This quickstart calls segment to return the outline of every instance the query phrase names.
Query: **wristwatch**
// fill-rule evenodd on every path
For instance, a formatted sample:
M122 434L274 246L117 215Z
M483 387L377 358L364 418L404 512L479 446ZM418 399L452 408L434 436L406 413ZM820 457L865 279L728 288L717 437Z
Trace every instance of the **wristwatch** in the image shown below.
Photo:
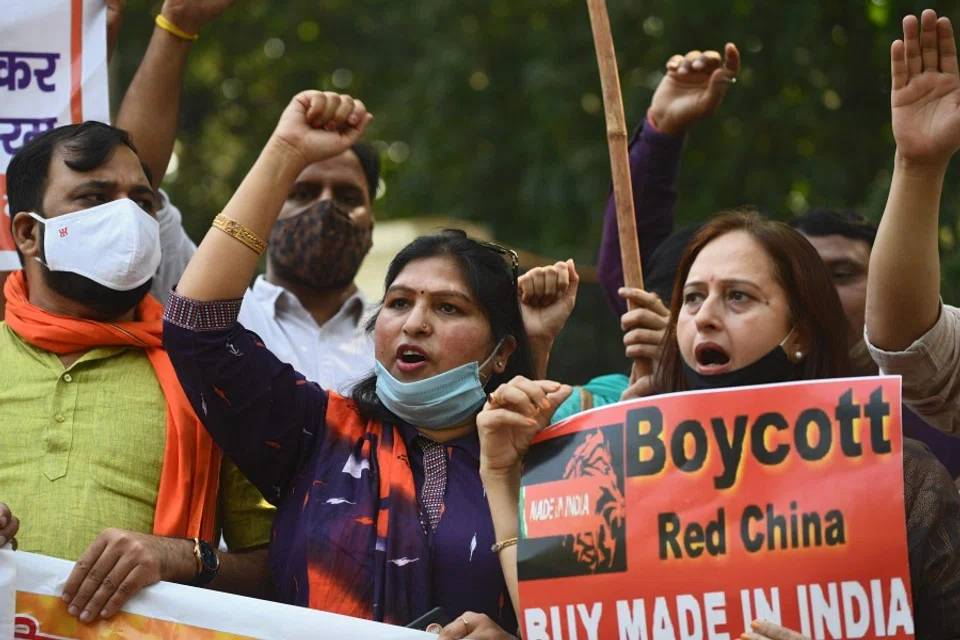
M189 585L197 587L203 587L210 583L217 575L219 568L219 558L213 546L204 540L198 538L194 538L194 553L197 563L197 573Z

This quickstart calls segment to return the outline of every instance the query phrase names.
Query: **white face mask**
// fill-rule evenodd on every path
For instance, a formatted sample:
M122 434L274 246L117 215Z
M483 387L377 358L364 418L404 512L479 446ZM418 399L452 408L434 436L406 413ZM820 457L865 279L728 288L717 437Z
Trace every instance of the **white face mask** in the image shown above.
M87 209L49 219L42 218L35 213L28 214L43 224L45 264L38 256L37 260L51 271L75 273L115 291L130 291L142 285L155 275L161 261L161 252L159 240L159 223L130 199L123 198Z

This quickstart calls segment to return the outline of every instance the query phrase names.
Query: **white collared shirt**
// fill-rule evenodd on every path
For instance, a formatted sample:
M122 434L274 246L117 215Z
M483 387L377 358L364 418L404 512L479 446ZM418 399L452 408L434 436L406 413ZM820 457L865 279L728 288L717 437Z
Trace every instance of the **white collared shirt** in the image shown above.
M266 346L281 360L290 364L309 380L319 383L324 388L346 395L356 382L374 372L374 349L372 337L365 331L365 324L373 308L359 291L346 300L337 313L320 327L293 293L269 282L261 274L244 297L239 316L240 323L246 328L258 334Z

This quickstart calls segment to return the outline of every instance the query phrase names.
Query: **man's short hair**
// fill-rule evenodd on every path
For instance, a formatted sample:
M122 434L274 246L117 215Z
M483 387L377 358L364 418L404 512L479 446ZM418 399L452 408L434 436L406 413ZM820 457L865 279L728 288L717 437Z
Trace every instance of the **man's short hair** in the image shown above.
M379 155L373 146L367 143L361 141L354 144L351 148L358 158L366 178L369 198L371 204L375 201L378 188L380 171L381 165Z
M813 237L820 237L832 235L839 235L850 239L866 241L872 248L877 234L877 225L858 212L851 210L825 209L812 209L792 221L792 226L803 234Z
M22 211L36 212L43 217L42 204L47 185L52 156L59 151L66 165L74 171L83 172L94 170L109 160L118 146L124 145L137 153L128 132L100 122L89 121L81 124L61 126L37 136L23 146L12 158L7 169L6 180L12 234L12 219L15 214ZM148 167L141 163L148 181L152 182L152 175Z
M125 145L136 153L136 149L128 133L115 127L99 122L89 121L81 124L58 127L34 138L20 149L10 162L6 173L8 198L11 214L23 211L37 211L41 208L52 157L55 152L61 152L66 165L74 171L85 172L95 169L109 160L118 146ZM147 178L152 184L152 175L147 165L142 165Z

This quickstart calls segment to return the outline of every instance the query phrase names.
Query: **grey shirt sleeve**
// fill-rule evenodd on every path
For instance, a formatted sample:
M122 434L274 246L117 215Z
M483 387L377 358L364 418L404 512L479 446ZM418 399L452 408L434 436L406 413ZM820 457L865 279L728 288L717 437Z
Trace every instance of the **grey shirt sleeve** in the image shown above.
M960 309L941 304L940 316L934 326L905 350L898 352L888 352L873 346L865 332L865 340L871 355L880 367L881 373L889 375L900 375L903 379L903 400L918 414L927 420L930 424L947 433L960 436Z
M162 304L166 304L170 291L178 282L186 267L196 250L196 246L187 234L182 225L182 215L178 208L171 203L166 193L160 190L161 206L157 213L157 219L160 225L161 263L155 276L149 293Z

